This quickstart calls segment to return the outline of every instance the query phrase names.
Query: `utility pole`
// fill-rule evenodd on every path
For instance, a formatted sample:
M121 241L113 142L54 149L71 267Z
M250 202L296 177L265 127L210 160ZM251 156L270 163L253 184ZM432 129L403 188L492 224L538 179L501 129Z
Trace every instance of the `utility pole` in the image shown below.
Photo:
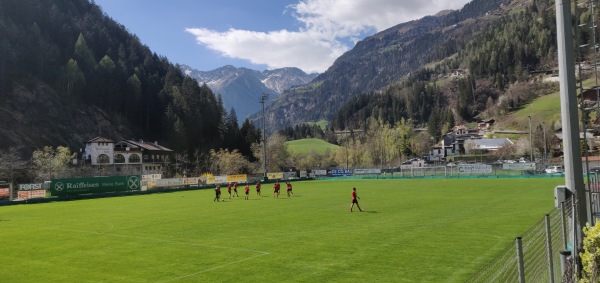
M260 103L262 104L262 133L263 153L263 162L264 180L266 180L267 176L267 170L266 155L267 157L266 150L266 144L267 140L266 136L265 117L265 111L264 106L265 102L268 98L269 94L263 93L261 97Z
M546 164L547 152L547 148L546 133L545 122L542 122L543 137L544 143L544 156L542 160L543 163Z

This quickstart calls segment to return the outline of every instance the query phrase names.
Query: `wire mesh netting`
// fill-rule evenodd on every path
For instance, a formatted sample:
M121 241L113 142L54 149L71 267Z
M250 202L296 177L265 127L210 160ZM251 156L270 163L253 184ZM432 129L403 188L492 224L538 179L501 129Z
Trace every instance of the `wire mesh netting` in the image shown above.
M550 277L552 276L556 282L560 282L561 275L560 258L560 251L565 249L565 242L563 229L562 214L560 209L554 209L548 215L550 235L548 236L546 226L546 220L542 219L526 232L522 235L522 245L525 282L551 282ZM465 282L519 282L518 254L516 242L512 242L493 259ZM550 245L551 257L548 256L549 247ZM565 214L570 212L566 209Z

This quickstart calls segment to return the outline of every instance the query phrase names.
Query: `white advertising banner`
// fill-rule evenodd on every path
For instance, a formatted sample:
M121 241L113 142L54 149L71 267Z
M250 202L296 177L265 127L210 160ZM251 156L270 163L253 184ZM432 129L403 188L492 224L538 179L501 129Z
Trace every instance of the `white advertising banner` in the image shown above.
M308 174L307 176L307 171L300 171L300 178L307 178Z
M327 170L313 170L311 171L314 176L326 176L327 174Z
M505 170L521 170L519 171L535 170L536 168L536 164L534 163L503 163L502 165L502 169Z
M145 174L147 175L142 175L142 179L145 180L155 180L160 179L162 178L162 174Z
M19 184L19 191L40 190L44 189L43 188L43 183L35 183L33 184Z
M182 186L184 185L184 181L183 178L170 178L168 179L161 179L155 180L156 187L167 187Z
M297 178L297 173L295 172L284 172L283 174L283 178L286 179L292 179Z
M217 176L213 177L215 178L214 182L219 184L222 183L228 183L228 176L226 175L224 176Z
M370 175L381 174L381 169L354 169L354 174L357 175Z
M183 178L183 181L185 185L198 185L199 183L200 178L198 177L190 177L186 178Z
M473 173L484 174L488 174L492 173L492 167L491 165L481 164L460 164L462 165L458 165L458 172L461 173Z

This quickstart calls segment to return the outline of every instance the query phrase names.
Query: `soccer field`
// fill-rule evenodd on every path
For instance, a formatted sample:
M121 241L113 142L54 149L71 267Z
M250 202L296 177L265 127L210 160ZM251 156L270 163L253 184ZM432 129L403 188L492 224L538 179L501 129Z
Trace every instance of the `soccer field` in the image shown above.
M243 200L243 186L239 187L240 197L229 200L224 189L225 202L213 203L213 190L204 190L0 207L0 252L2 259L2 282L70 282L93 281L118 282L356 282L462 282L540 219L553 208L553 187L565 181L559 178L547 179L467 179L312 181L294 182L294 197L288 198L283 191L279 199L272 198L271 184L263 185L262 197L256 196L253 185L249 200ZM351 189L356 186L363 212L349 212Z

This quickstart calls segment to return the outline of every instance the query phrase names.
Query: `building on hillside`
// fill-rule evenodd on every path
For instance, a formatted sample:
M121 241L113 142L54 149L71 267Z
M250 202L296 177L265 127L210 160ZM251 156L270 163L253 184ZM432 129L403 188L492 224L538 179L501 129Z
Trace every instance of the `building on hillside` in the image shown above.
M479 128L472 129L467 127L463 125L458 125L460 126L455 126L452 132L445 135L443 139L443 147L451 147L452 155L465 154L465 149L464 144L466 140L482 139Z
M592 105L596 103L599 100L600 96L600 87L592 87L594 88L587 89L584 91L579 95L583 100L584 104L588 105Z
M464 125L459 125L454 127L452 131L444 135L440 143L432 147L425 159L429 161L438 161L445 160L447 157L456 155L465 154L465 141L470 140L481 139L482 137L480 127L472 129ZM484 125L488 123L494 124L494 120L484 121Z
M513 145L513 142L507 138L497 138L493 139L469 139L465 141L465 154L481 154L488 153L492 151L495 151L506 145Z
M478 129L481 130L489 130L489 129L495 122L495 120L493 119L488 119L490 120L480 121L478 123Z
M144 175L149 174L160 174L163 170L173 159L173 150L167 148L158 144L158 142L145 142L142 140L137 141L133 140L124 140L115 144L115 168L117 172L125 170L129 171L129 167L138 168L140 173Z
M113 164L114 146L114 142L110 139L102 137L96 137L86 142L86 146L84 152L83 158L85 162L90 164L94 166L98 166L107 165Z
M550 151L551 156L560 156L563 154L562 147L562 141L563 139L562 128L555 133L555 139L550 141L551 142L550 146L551 152ZM590 152L595 150L597 148L595 145L595 139L593 134L589 132L584 133L580 132L579 136L581 141L586 141L588 149L590 150Z
M97 137L86 142L83 159L88 164L95 166L103 166L102 171L111 174L139 174L143 175L150 174L158 174L162 173L164 169L173 159L173 150L160 145L156 142L145 142L142 140L137 141L131 140L124 140L116 143L108 138L101 137Z

